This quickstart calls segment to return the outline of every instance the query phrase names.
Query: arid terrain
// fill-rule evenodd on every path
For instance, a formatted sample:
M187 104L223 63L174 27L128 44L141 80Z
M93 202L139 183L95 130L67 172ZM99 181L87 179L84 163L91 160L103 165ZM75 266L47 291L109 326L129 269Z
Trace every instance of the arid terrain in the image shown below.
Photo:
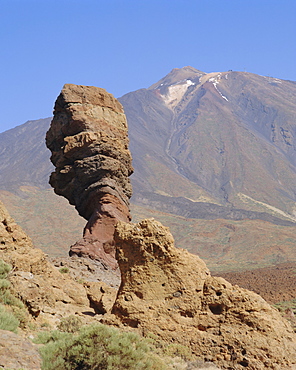
M133 158L134 173L131 177L133 192L131 203L132 221L137 222L144 218L153 217L169 227L175 239L175 245L201 257L214 274L236 271L229 279L237 279L243 274L242 283L256 291L262 286L262 293L268 299L279 300L293 299L293 281L291 269L272 267L288 263L296 263L295 247L296 243L295 202L294 188L296 183L295 158L295 82L282 80L241 72L205 73L191 67L172 70L169 74L148 88L128 93L119 99L124 108L129 127L130 148ZM35 245L53 257L66 257L70 246L82 237L85 222L65 199L54 194L48 183L53 167L49 160L50 154L45 145L45 135L50 125L51 117L26 123L6 132L0 134L1 155L0 170L0 197L13 217L31 237ZM259 279L255 279L258 268L264 268L265 273L258 272Z
M65 85L55 104L55 115L46 139L55 168L49 180L56 194L65 196L87 222L83 230L83 239L71 245L69 258L63 253L51 253L62 249L57 246L46 251L50 256L34 246L31 240L13 220L2 204L0 209L1 265L2 286L6 289L1 299L1 315L11 316L14 321L12 332L20 327L24 336L48 328L58 329L60 334L52 332L40 348L43 364L48 363L51 368L62 361L87 362L89 352L82 356L80 350L75 354L61 355L57 347L49 362L44 355L46 350L54 351L51 341L60 346L80 346L82 335L98 335L99 331L114 327L122 333L134 333L143 339L152 339L150 349L162 342L162 348L173 346L173 352L160 360L160 352L156 353L153 361L166 361L165 369L195 369L197 364L217 366L222 369L279 370L296 368L296 344L294 311L295 273L294 239L295 218L284 195L277 205L256 200L237 189L251 186L256 197L256 187L241 173L240 184L234 182L231 158L226 178L224 170L212 183L208 170L199 167L201 179L191 177L188 160L195 164L194 144L188 144L192 151L185 145L186 158L182 165L174 151L181 141L178 125L172 125L178 132L162 136L166 160L157 162L155 173L167 162L168 169L176 174L175 185L179 176L192 182L191 191L199 193L198 198L179 195L171 184L171 195L160 189L169 181L158 172L160 187L147 191L148 180L143 188L135 186L134 202L130 210L129 203L131 188L128 177L133 171L128 145L127 126L121 104L103 89L77 85ZM198 95L200 100L205 96L212 105L219 99L230 101L218 87L223 74L206 75L186 66L183 70L174 70L161 82L150 88L156 98L175 114L176 124L178 111L182 115ZM57 222L45 195L51 194L47 185L42 183L36 171L36 183L30 183L30 177L10 176L3 182L1 196L22 219L34 228L34 216L28 217L28 212L39 214L39 225L35 229L36 237L44 232L43 224L50 228L50 217L54 218L58 233L62 225ZM6 356L1 355L4 366L23 367L39 370L41 359L37 354L35 364L24 355L13 356L5 350ZM2 170L8 174L9 158L22 133L23 128L6 139L13 145L3 150L5 159ZM25 338L22 345L14 335L7 337L7 343L17 343L14 348L27 346L32 354L37 349ZM63 211L65 204L59 202L54 214L61 213L70 231L72 226ZM74 332L73 342L66 343L52 337L56 335L64 336ZM18 171L25 156L11 164ZM75 320L81 324L75 331L68 331ZM219 149L222 157L230 143L225 141L225 147ZM27 213L20 210L19 203L27 204ZM211 165L215 172L217 159L214 155ZM238 161L237 165L249 170L244 161ZM241 153L245 159L251 160L250 153ZM288 138L287 130L281 132L284 139ZM177 357L178 365L174 365L172 355ZM24 155L28 150L23 146L20 151ZM194 79L186 78L188 73L195 75ZM266 163L261 163L261 172L265 170ZM225 166L230 156L220 162ZM219 178L220 190L215 186ZM174 81L184 75L186 79ZM224 76L228 87L228 74ZM228 184L220 184L228 178Z
M261 295L267 302L274 304L282 301L288 303L290 301L296 309L296 263L282 263L274 266L239 272L231 272L218 274L232 283L253 291Z

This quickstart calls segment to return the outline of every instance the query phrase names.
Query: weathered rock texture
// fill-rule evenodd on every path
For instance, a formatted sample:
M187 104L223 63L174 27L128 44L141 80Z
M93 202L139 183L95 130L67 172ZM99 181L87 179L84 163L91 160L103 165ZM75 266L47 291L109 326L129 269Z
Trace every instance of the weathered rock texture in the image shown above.
M46 136L46 145L52 151L51 161L56 167L50 178L50 182L56 193L67 198L70 203L75 206L80 215L89 221L84 230L83 239L71 247L71 254L86 255L105 260L108 265L116 266L113 236L115 224L119 220L130 221L129 202L132 192L129 177L132 173L131 157L128 147L128 131L126 119L122 106L114 97L103 89L95 87L66 84L63 88L55 103L54 116Z
M289 323L283 319L278 311L273 308L257 294L230 284L222 278L212 277L204 262L198 257L182 249L175 248L173 238L168 229L152 218L136 224L120 222L116 228L115 237L118 261L122 276L122 282L112 312L114 321L137 328L145 334L152 332L168 342L176 342L190 347L195 354L206 360L212 361L223 368L230 369L289 369L296 363L296 337Z
M116 290L99 281L84 285L73 280L66 272L62 273L49 262L46 255L39 248L34 248L30 239L14 221L9 215L0 201L0 258L12 266L12 270L9 275L9 279L11 283L14 294L24 302L29 312L34 319L36 323L41 325L45 323L55 326L60 322L61 318L74 314L79 315L86 324L96 313L104 313L110 310L115 299L116 294Z
M0 369L20 369L41 370L41 357L38 351L38 347L30 341L19 336L11 332L3 330L0 330Z

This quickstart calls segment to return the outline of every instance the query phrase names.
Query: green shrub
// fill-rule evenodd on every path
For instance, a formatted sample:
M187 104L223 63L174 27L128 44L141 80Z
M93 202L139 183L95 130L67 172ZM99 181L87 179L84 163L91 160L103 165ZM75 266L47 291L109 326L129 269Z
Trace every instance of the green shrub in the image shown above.
M0 289L0 303L7 305L18 307L20 308L24 308L24 304L17 298L13 295L9 289L10 283L7 281L9 284L7 289L5 290ZM0 278L0 287L2 283L1 279Z
M69 268L67 267L62 267L59 269L60 273L69 273Z
M73 338L73 336L71 334L63 332L60 332L59 330L56 330L52 331L43 331L39 332L37 337L34 339L34 343L41 344L45 344L57 342L61 340L61 341L65 339L68 340L69 338Z
M76 282L82 285L85 283L85 280L81 278L77 278L79 279L76 279Z
M10 288L11 284L10 283L7 279L3 278L0 278L0 303L2 303L8 305L15 306L20 308L24 308L24 304L17 298L11 293Z
M194 357L191 350L187 347L180 344L174 343L167 345L164 351L165 354L171 357L179 357L187 361L193 360L195 358Z
M30 317L28 312L24 307L12 306L11 307L12 313L19 322L19 325L22 329L26 328L30 320Z
M11 266L3 261L4 260L0 260L0 279L5 279L10 271L11 271Z
M41 324L41 328L51 328L51 327L50 323L46 322L44 322Z
M16 333L20 323L18 319L10 312L7 311L3 305L0 305L0 329L5 330L11 331Z
M10 288L11 284L10 283L7 279L3 278L0 278L0 292L3 292Z
M86 326L80 329L77 335L55 331L50 333L41 333L38 337L36 342L46 344L40 350L43 360L42 370L78 370L82 369L95 370L99 369L102 370L128 369L133 370L149 369L154 370L164 370L168 368L163 361L154 351L154 350L147 340L140 338L137 334L130 332L121 332L120 330L100 324L92 326Z
M2 325L6 326L8 322L11 323L7 326L14 328L17 322L17 326L25 327L28 321L29 316L22 301L13 295L10 289L11 284L7 278L8 274L12 268L2 260L0 260L0 303L7 306L10 306L10 311L5 310L6 314L2 309L2 314L4 315L1 320ZM15 332L15 329L10 330Z
M80 318L76 316L72 315L68 317L66 317L61 319L61 321L58 326L58 329L63 332L73 333L78 332L82 325L82 322Z

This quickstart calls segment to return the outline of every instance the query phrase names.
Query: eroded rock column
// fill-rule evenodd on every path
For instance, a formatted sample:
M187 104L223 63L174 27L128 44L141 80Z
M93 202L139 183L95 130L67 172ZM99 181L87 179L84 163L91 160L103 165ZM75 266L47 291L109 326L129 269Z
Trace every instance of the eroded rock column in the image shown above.
M52 151L51 160L56 168L50 177L50 182L56 194L64 196L77 209L78 213L88 221L83 232L83 239L70 247L70 254L85 255L100 259L113 268L117 266L115 255L113 235L115 226L118 221L130 222L129 202L132 192L129 177L133 172L131 155L128 146L128 129L125 115L121 104L110 94L103 89L95 87L66 84L55 102L54 115L50 128L46 136L46 145Z

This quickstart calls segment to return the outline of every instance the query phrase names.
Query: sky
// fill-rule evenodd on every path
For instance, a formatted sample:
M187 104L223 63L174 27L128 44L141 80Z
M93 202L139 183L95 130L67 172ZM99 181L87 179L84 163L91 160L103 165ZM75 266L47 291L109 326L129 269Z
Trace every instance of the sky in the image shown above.
M267 76L296 81L296 0L0 0L0 100L1 104L0 125L0 133L30 120L51 117L54 103L65 83L97 86L104 88L118 98L129 92L148 87L162 78L174 68L190 66L205 72L214 72L231 70L249 72Z

